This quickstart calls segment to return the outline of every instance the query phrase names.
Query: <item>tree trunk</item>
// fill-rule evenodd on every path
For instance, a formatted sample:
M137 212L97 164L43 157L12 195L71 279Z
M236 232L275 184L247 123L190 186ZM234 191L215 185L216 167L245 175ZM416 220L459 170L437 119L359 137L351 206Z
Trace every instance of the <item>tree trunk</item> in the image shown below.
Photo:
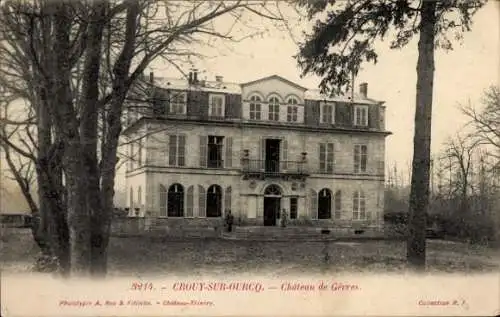
M429 178L432 110L434 68L434 43L436 23L436 1L423 1L421 9L420 36L418 45L417 84L414 137L414 145L409 213L409 237L407 245L407 259L410 266L418 270L425 270L426 260L426 217L429 201Z
M101 195L102 211L92 217L92 272L94 276L104 276L107 272L107 250L109 239L111 219L111 215L114 205L113 201L114 193L114 184L118 142L122 127L121 120L123 109L123 104L128 90L129 72L134 53L137 25L137 18L141 12L138 0L128 0L127 5L125 38L122 50L119 55L113 69L114 78L112 87L113 91L113 97L106 118L106 124L103 139L105 143L102 147L102 157L100 166L101 178Z
M103 1L93 3L90 21L88 29L87 50L84 66L82 88L83 95L81 108L80 137L83 149L83 153L84 166L87 179L87 188L86 199L90 214L90 273L93 275L99 275L100 270L96 270L95 261L107 256L100 251L102 226L102 214L107 212L102 206L100 186L100 172L98 164L97 150L98 144L98 114L100 110L98 106L99 96L99 76L103 30L105 26L106 12L107 3Z
M69 237L67 225L65 207L62 195L62 156L64 149L60 141L52 142L52 123L49 112L49 105L50 101L47 97L46 89L41 88L37 90L39 99L36 104L38 119L37 133L38 141L38 154L36 163L40 212L39 236L45 239L52 255L58 257L60 273L65 277L69 272L70 263L69 260Z
M61 1L49 2L54 11L54 61L53 73L55 77L52 92L51 117L53 121L56 135L60 137L64 152L63 159L66 193L65 201L67 208L67 218L69 230L71 274L76 275L88 275L90 268L90 216L87 203L87 180L83 157L82 144L80 139L78 110L73 103L73 96L71 86L71 77L72 65L70 60L71 50L70 38L72 17L70 3Z

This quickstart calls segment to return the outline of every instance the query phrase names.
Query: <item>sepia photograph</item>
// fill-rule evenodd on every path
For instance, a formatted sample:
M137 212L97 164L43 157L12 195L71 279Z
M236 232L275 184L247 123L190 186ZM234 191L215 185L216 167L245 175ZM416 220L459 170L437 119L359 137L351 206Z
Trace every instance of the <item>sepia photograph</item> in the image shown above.
M0 2L0 185L1 316L403 316L494 316L500 313L500 2L491 0L183 0L5 0Z

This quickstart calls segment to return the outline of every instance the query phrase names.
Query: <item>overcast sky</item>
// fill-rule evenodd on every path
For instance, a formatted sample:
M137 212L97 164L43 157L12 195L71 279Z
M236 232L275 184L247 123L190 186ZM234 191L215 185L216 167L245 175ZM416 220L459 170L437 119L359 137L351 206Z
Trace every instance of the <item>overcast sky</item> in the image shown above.
M432 152L437 153L448 136L456 132L465 121L457 107L459 103L478 102L484 89L491 85L498 85L500 68L499 61L499 21L500 3L492 0L476 14L472 31L465 34L461 44L456 43L452 52L437 51L433 101ZM297 46L293 40L298 40L302 31L309 32L309 27L303 22L299 22L291 10L287 10L282 4L282 12L288 17L293 30L293 39L287 31L279 31L268 22L258 18L250 17L255 24L264 23L258 30L268 27L270 32L238 43L216 42L217 49L205 49L201 51L210 57L196 63L196 67L207 73L202 75L212 79L216 74L224 76L224 80L234 82L243 82L274 74L280 75L308 88L317 89L320 79L314 76L300 78L300 70L293 56L297 53ZM379 58L377 65L365 64L356 81L356 87L361 82L367 82L369 96L375 99L386 101L387 113L386 119L387 129L394 133L387 138L387 150L386 159L388 164L396 163L400 169L408 166L412 156L413 125L415 104L417 47L417 37L402 50L390 50L387 43L378 43ZM164 76L179 76L179 73L170 67L155 64L154 71ZM231 19L223 19L220 25L227 25Z
M434 87L432 146L433 153L438 153L444 140L459 130L465 121L458 108L458 104L469 102L478 103L483 90L491 85L498 85L500 70L499 58L500 2L491 1L475 15L472 31L465 34L461 45L456 44L454 50L450 52L437 51ZM275 74L280 75L299 84L312 89L317 89L320 79L313 76L300 79L300 71L293 56L297 53L297 46L293 39L298 40L302 31L309 31L309 27L303 22L298 21L292 10L287 10L282 4L281 8L293 30L293 38L288 31L280 31L273 27L270 22L256 17L247 17L247 21L256 25L258 30L270 29L264 34L236 43L218 41L213 45L217 48L203 48L200 52L210 57L197 62L196 67L205 72L202 76L207 76L210 80L216 75L222 75L226 81L237 82L244 82ZM397 164L399 170L407 169L412 157L413 124L415 104L417 47L417 38L406 47L401 50L390 50L387 43L379 43L378 48L379 59L376 65L366 64L356 81L356 86L361 82L368 82L368 93L371 98L386 101L387 112L386 119L387 129L394 133L387 138L386 165ZM156 73L162 76L181 76L175 69L156 63L152 69ZM117 173L117 190L121 191L125 184L123 170ZM226 27L231 24L232 19L222 18L216 25ZM249 28L234 36L240 37L248 34Z

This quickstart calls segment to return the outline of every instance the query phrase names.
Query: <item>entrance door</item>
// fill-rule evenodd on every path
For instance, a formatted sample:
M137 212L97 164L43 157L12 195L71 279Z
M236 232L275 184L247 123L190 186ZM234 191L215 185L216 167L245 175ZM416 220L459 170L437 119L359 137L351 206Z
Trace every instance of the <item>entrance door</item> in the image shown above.
M280 206L282 193L279 187L275 185L270 185L265 189L264 196L264 213L263 217L264 222L264 226L275 226L280 212Z
M264 226L276 226L276 221L280 208L280 198L276 197L264 197Z
M265 160L265 171L267 172L274 173L279 172L280 147L280 140L278 139L266 139Z

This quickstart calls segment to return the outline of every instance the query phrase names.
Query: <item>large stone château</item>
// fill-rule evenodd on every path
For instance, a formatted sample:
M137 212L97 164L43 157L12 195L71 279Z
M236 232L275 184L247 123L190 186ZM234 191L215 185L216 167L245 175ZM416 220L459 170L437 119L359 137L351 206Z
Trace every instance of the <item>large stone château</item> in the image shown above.
M129 160L126 173L127 203L132 215L191 221L198 219L217 222L231 209L237 223L267 226L278 225L281 212L286 211L288 225L302 224L326 227L379 227L383 223L385 138L390 134L385 128L385 103L368 98L366 82L360 85L359 90L351 96L332 98L323 96L316 90L310 90L279 76L275 75L240 84L226 82L218 75L214 81L199 80L197 72L190 72L189 79L155 78L153 74L139 82L136 101L130 104L124 134L128 143Z

